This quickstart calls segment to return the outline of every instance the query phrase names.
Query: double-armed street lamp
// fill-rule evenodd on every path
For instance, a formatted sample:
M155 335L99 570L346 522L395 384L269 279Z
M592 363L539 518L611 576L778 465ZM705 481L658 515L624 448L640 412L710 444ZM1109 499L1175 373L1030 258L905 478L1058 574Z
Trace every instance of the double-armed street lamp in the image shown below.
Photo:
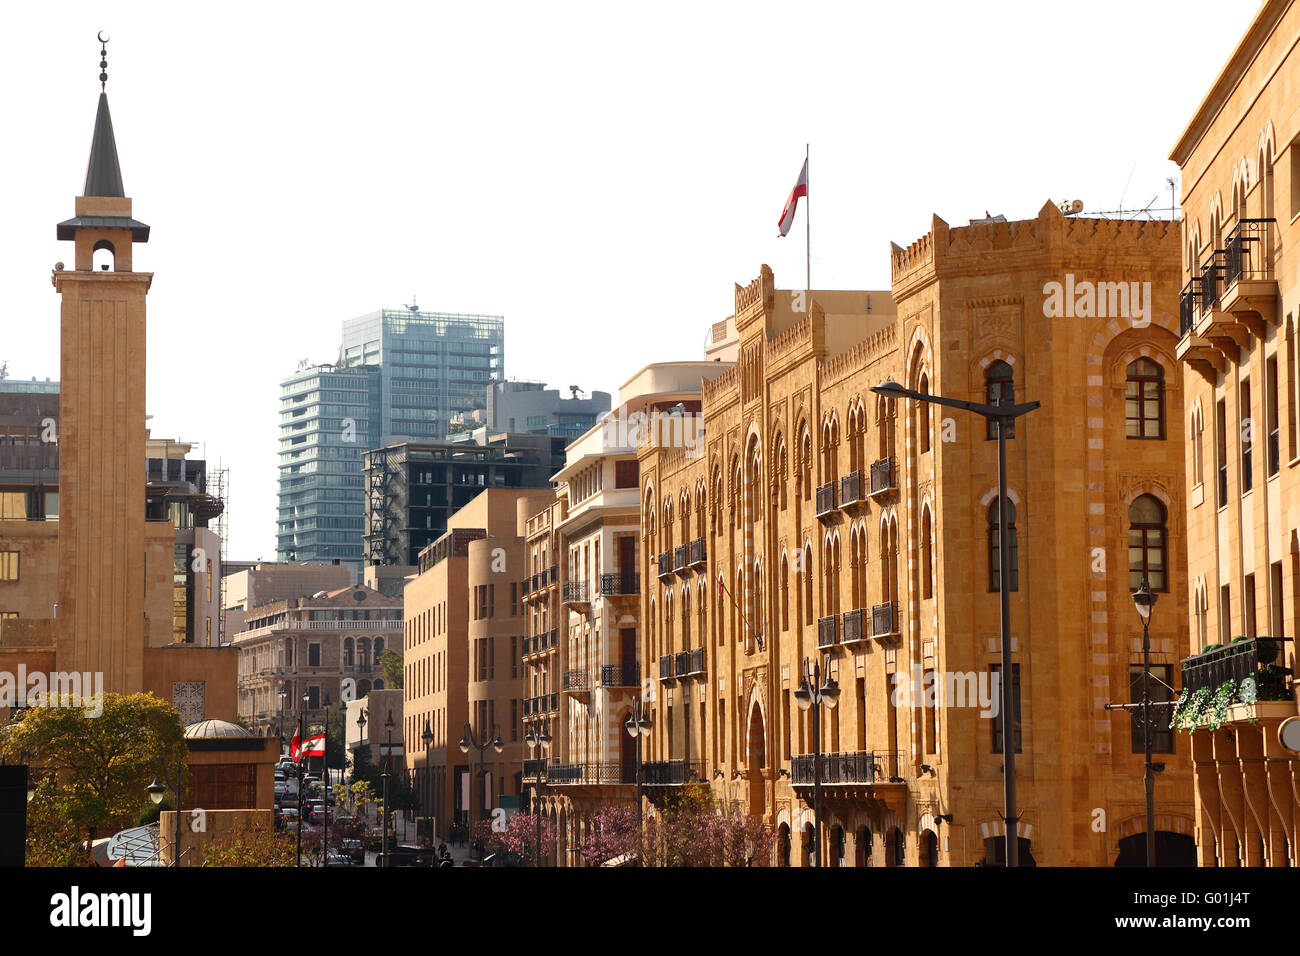
M389 782L391 775L391 763L392 731L395 725L390 709L386 720L383 726L387 732L387 739L384 749L384 768L381 776L383 782L381 830L381 867L387 868L390 864L389 857L388 828L388 804Z
M814 782L814 830L813 839L815 866L822 867L821 832L821 754L820 735L821 709L824 704L828 711L833 710L838 702L840 688L831 674L831 657L826 653L824 681L821 665L804 657L802 663L802 681L794 696L800 711L813 711L812 721Z
M499 726L493 725L490 740L486 735L481 738L466 720L464 727L464 733L459 743L462 752L467 754L472 750L478 752L479 776L483 777L480 788L480 814L469 813L471 838L476 815L480 817L482 805L487 803L485 773L485 752L489 747L499 754L505 748L499 732ZM472 757L471 759L471 774L474 774ZM473 795L471 791L471 806L473 806Z
M426 722L421 738L426 750L426 819L429 830L430 846L434 844L434 835L432 831L433 820L432 809L433 783L432 778L431 748L434 738L429 721L426 717Z
M1006 521L1006 434L1018 418L1040 407L1041 402L992 402L987 405L906 389L897 382L888 381L871 387L871 391L886 398L905 398L972 412L988 421L997 435L997 588L1001 598L1002 680L1000 710L1002 717L1002 797L1006 830L1006 866L1019 866L1019 815L1015 810L1015 740L1011 694L1011 605L1010 557Z
M636 756L636 804L638 827L639 833L643 823L643 740L650 735L652 724L642 699L638 697L632 701L632 710L625 724L626 731L636 742L635 750Z
M538 722L535 728L531 726L525 736L525 742L534 756L535 766L535 774L533 790L533 803L536 820L536 867L542 867L542 835L540 794L543 783L546 764L546 756L550 750L552 739L543 722Z

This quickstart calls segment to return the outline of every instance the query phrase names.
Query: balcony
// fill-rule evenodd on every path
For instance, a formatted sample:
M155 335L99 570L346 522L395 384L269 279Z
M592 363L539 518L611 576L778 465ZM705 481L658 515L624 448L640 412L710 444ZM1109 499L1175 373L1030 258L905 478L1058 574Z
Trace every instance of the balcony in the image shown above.
M567 693L584 695L590 691L588 674L584 671L578 670L565 671L563 678L563 689Z
M672 655L664 655L659 658L659 680L666 681L672 680L674 676L673 669L674 660Z
M546 760L542 759L525 759L523 762L523 779L526 781L534 781L545 778Z
M533 589L531 583L533 579L525 577L520 584L520 591L521 597L528 597Z
M890 602L876 605L872 608L872 637L878 640L896 640L899 636L899 631L897 615L897 603Z
M590 785L594 786L609 785L636 784L635 764L587 763L555 765L550 768L547 784L563 786Z
M701 675L705 673L706 667L706 653L704 647L688 650L688 674Z
M866 751L822 754L820 769L822 786L851 785L873 785L877 779L877 754ZM815 781L815 755L804 754L791 757L791 781L794 786L813 786Z
M640 672L638 666L603 665L600 669L600 682L603 687L637 687L640 683Z
M815 495L815 515L819 520L834 513L836 509L835 494L835 482L830 482L817 487Z
M554 693L547 695L524 699L524 716L535 716L554 713L558 712L559 707L558 703L559 699L559 693Z
M1200 277L1194 275L1180 293L1180 339L1176 347L1176 358L1186 363L1210 381L1214 381L1216 373L1226 373L1227 357L1211 339L1197 332Z
M636 573L613 573L607 572L600 575L600 592L602 596L635 595L639 593L639 580Z
M853 471L840 480L840 507L845 510L865 501L862 492L862 471Z
M1228 681L1238 684L1238 693L1242 681L1248 678L1254 679L1256 699L1291 701L1291 694L1286 683L1292 671L1280 664L1284 660L1281 643L1290 642L1290 638L1257 637L1253 638L1240 638L1220 647L1212 647L1181 661L1183 688L1189 697L1206 688L1212 696Z
M657 556L658 577L663 578L671 576L673 572L671 565L672 561L672 553L666 550Z
M689 671L689 652L679 652L673 655L674 671L674 675L678 677L684 677L688 675Z
M1275 219L1241 219L1226 238L1223 259L1221 309L1244 321L1255 320L1260 323L1276 324L1277 317L1278 286L1270 260L1270 232L1275 223Z
M869 497L873 498L898 491L897 487L892 458L882 458L872 463L870 467L870 484Z
M817 630L819 648L827 648L834 647L838 641L838 626L839 620L836 615L819 618Z
M703 767L701 763L678 760L647 762L642 766L642 781L645 786L679 786L703 780Z
M563 584L562 595L562 605L580 608L589 605L588 586L586 582L568 581Z
M843 612L840 642L846 645L866 640L870 635L866 634L863 627L864 612L861 608L853 611Z
M688 562L689 566L693 568L701 568L705 566L706 562L706 544L704 538L698 538L691 541L689 545Z
M673 549L673 555L672 568L674 572L680 572L686 570L687 566L687 555L688 549L686 545L680 545Z

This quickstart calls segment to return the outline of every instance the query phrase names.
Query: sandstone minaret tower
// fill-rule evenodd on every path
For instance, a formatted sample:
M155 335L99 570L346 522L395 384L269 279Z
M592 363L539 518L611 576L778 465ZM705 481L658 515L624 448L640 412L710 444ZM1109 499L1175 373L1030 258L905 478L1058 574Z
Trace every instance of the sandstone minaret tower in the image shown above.
M83 195L75 199L75 217L57 225L57 239L74 241L73 269L55 267L53 285L61 297L60 496L57 644L58 669L103 672L105 692L137 692L143 683L143 654L147 641L144 600L146 450L145 445L146 296L153 274L133 271L132 244L148 240L149 227L132 218L132 201L125 196L106 93L106 48L102 48L99 101Z

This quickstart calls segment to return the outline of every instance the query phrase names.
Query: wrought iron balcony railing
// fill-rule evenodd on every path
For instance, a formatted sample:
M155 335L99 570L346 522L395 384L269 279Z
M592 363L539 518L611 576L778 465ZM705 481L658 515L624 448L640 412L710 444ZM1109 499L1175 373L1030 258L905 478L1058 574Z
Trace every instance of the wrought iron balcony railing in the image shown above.
M848 644L863 640L867 637L863 629L863 619L864 613L862 609L844 612L842 618L841 643Z
M854 471L841 479L840 507L847 507L863 500L862 493L862 471Z
M898 629L897 614L897 603L889 602L873 606L872 612L872 636L877 638L888 637L896 633Z
M816 517L821 518L833 513L836 509L835 494L835 482L830 482L819 486L816 490L815 511Z
M687 552L688 550L686 545L680 545L675 548L673 552L673 561L672 565L674 571L681 571L686 569L687 565Z
M704 538L698 538L691 541L689 546L688 564L693 567L703 566L706 562L706 543Z
M589 680L588 675L585 671L577 670L569 670L564 673L563 680L563 686L565 691L584 691L589 690Z
M570 581L564 583L562 593L562 599L563 603L586 603L588 600L588 588L586 582Z
M679 786L703 779L703 765L698 762L688 762L681 760L646 762L642 768L642 781L647 786Z
M1242 279L1270 279L1272 271L1267 259L1269 229L1275 219L1241 219L1226 238L1223 253L1223 276L1225 289Z
M704 674L706 667L706 653L704 647L689 649L688 654L687 673L692 674Z
M821 754L821 781L822 785L873 784L877 778L877 754L866 751ZM791 757L791 778L793 785L814 785L815 765L815 755L803 754Z
M1194 330L1196 323L1197 307L1199 296L1200 277L1194 275L1190 281L1184 286L1180 293L1180 337L1185 336Z
M689 674L689 653L684 651L673 654L674 664L674 675L680 677L685 676Z
M662 578L670 576L673 572L671 567L672 561L672 555L670 551L666 550L657 556L658 576Z
M673 669L673 655L664 655L659 658L659 679L662 681L674 678Z
M818 619L818 648L832 648L838 641L838 629L839 617L832 615Z
M1255 638L1235 640L1221 647L1207 649L1181 661L1183 688L1189 695L1207 687L1213 694L1228 680L1239 682L1248 677L1255 678L1257 700L1290 700L1290 692L1287 687L1287 677L1291 675L1291 669L1282 666L1284 659L1282 644L1291 638L1259 636Z
M1201 266L1200 279L1200 314L1211 314L1219 302L1220 282L1222 270L1222 250L1215 250Z
M639 666L602 665L600 669L600 682L603 686L612 687L634 687L639 686L640 680Z
M634 595L639 593L639 578L635 572L629 573L606 572L600 575L600 593L605 596L624 595Z
M895 490L896 484L892 458L887 457L874 461L870 468L870 495L874 496Z
M626 764L606 763L592 763L553 765L549 771L548 783L562 786L585 785L597 786L604 785L635 784L636 778L635 764L630 762Z

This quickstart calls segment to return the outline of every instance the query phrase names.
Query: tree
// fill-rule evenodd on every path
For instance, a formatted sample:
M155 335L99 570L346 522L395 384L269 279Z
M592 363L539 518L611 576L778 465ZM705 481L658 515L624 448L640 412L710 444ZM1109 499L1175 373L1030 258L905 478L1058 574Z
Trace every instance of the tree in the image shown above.
M402 689L404 685L404 665L402 656L390 648L385 648L379 655L377 661L384 673L385 687L392 689Z
M296 849L295 837L286 832L278 833L270 826L258 825L213 842L206 849L203 866L220 867L284 867L293 866Z
M0 752L6 760L30 763L51 780L48 808L90 842L105 831L131 825L137 817L146 788L164 764L172 774L187 753L180 717L174 706L150 694L121 695L105 693L101 715L88 718L83 703L36 707L26 711L23 719L4 727ZM38 850L37 856L58 855L56 846ZM62 823L50 833L64 833Z
M346 737L344 724L345 716L345 705L341 703L327 708L326 713L326 760L330 768L345 768L347 763Z
M483 841L485 854L495 853L503 857L512 858L522 863L530 864L536 859L538 823L536 815L530 813L516 812L511 814L503 831L493 831L490 821L481 821L474 826L474 838ZM544 848L554 846L555 833L552 821L544 817L541 824L541 844Z
M717 867L722 866L767 866L770 859L773 838L770 828L760 821L735 812L728 812L717 803L706 786L688 786L668 798L656 812L646 814L643 824L639 828L635 807L619 806L606 808L594 818L587 838L579 849L586 860L597 865L619 858L635 859L645 866Z

